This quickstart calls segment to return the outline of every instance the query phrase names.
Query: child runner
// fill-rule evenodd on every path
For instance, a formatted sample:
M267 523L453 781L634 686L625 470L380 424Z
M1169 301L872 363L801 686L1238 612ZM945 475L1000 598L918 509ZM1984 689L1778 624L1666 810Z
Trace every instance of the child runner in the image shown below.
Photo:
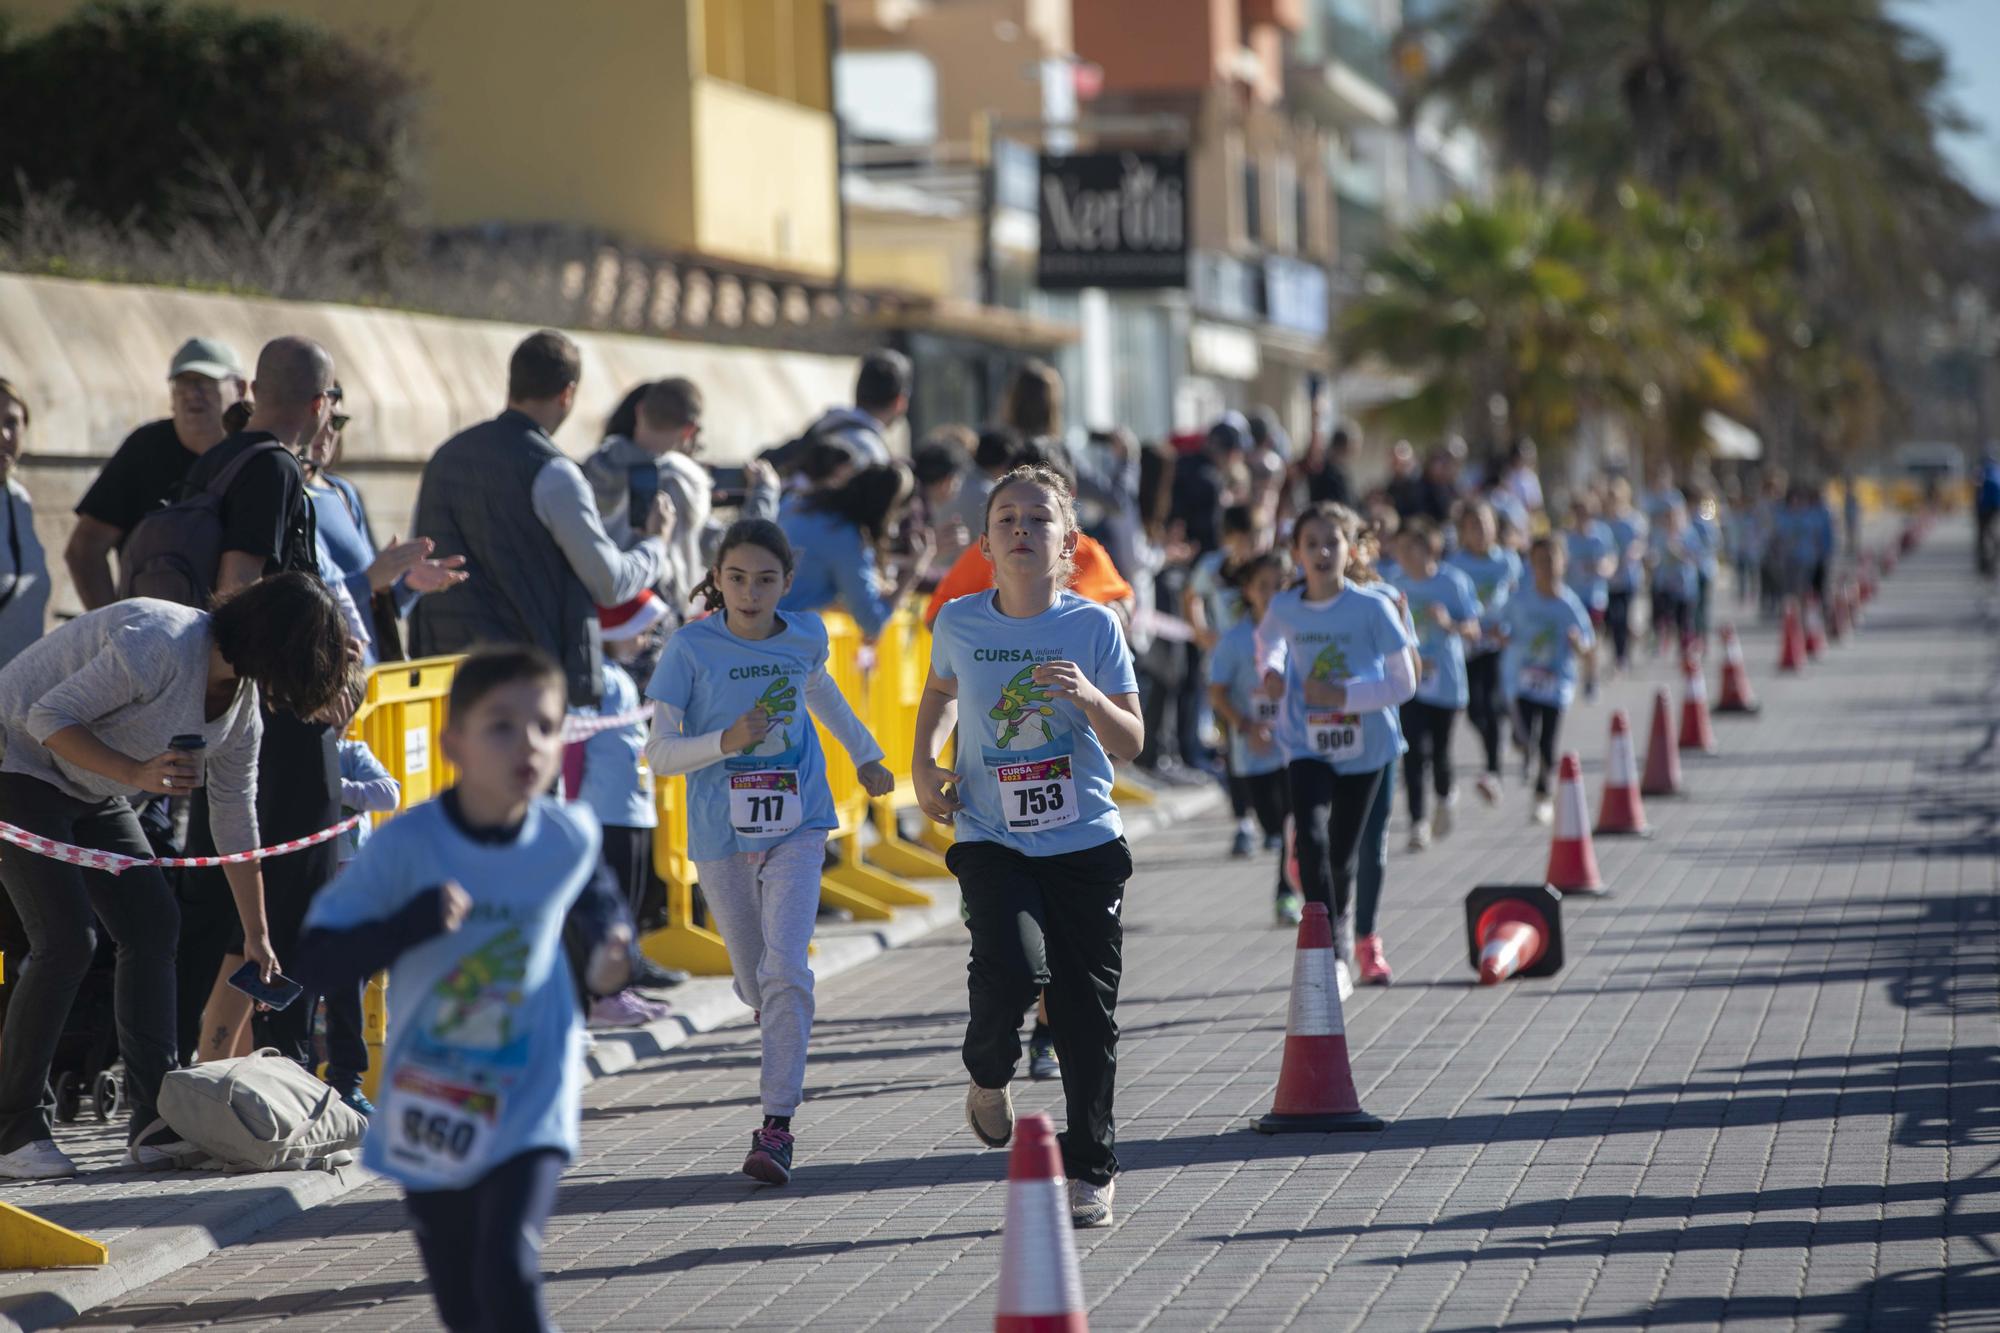
M816 922L827 835L838 824L813 721L815 716L848 752L869 795L881 796L894 787L880 748L827 673L828 636L817 615L776 609L792 584L795 557L782 529L768 520L748 519L732 524L723 537L712 572L695 592L723 612L683 626L668 642L646 695L660 705L646 755L655 775L687 774L690 846L703 894L728 949L737 995L757 1012L760 1029L763 1124L754 1131L742 1172L773 1185L789 1181L794 1149L791 1120L800 1103L815 1000L808 951Z
M1551 535L1536 539L1531 548L1532 586L1519 591L1503 613L1502 634L1507 644L1509 675L1515 685L1517 706L1529 739L1538 744L1539 760L1530 819L1537 824L1550 824L1553 814L1550 787L1563 715L1575 696L1579 658L1595 642L1588 615L1580 600L1563 582L1566 560L1563 544Z
M1465 647L1479 637L1479 600L1470 578L1459 568L1442 564L1443 532L1426 518L1416 517L1405 527L1401 541L1403 574L1395 583L1407 600L1418 641L1419 678L1415 697L1401 707L1401 726L1410 747L1406 765L1406 795L1411 824L1409 849L1418 852L1449 833L1455 796L1450 744L1457 716L1468 700ZM1435 791L1438 805L1434 817L1426 815L1426 786Z
M1588 610L1594 631L1601 629L1605 622L1610 593L1609 579L1616 566L1616 537L1609 525L1597 518L1595 501L1587 491L1578 491L1569 508L1569 524L1563 534L1568 567L1567 584ZM1582 662L1585 699L1595 699L1597 684L1597 655L1594 645Z
M596 732L565 747L565 786L572 799L588 805L600 821L605 861L636 925L645 912L657 815L651 772L641 763L649 729L643 720ZM647 590L620 606L598 608L604 656L600 665L601 699L598 708L584 716L617 717L638 712L643 702L631 671L652 640L654 630L669 620L670 608L664 599ZM589 1026L607 1028L639 1026L666 1016L669 1007L640 993L638 987L672 985L684 979L641 958L635 960L634 985L592 1003L588 1016Z
M1391 598L1351 589L1347 577L1350 555L1362 534L1359 517L1345 506L1317 502L1302 512L1293 533L1293 555L1304 581L1275 597L1258 633L1267 697L1282 701L1281 722L1289 759L1288 777L1301 884L1306 900L1325 904L1337 922L1346 915L1365 823L1389 765L1402 747L1401 734L1391 709L1414 696L1418 675L1414 638ZM1337 974L1343 995L1351 990L1354 947L1348 927L1336 932Z
M533 648L487 648L470 655L456 671L440 748L461 774L454 788L380 827L345 872L314 898L288 970L312 995L389 968L390 1035L381 1084L384 1103L363 1145L365 1165L402 1183L419 1248L443 1324L454 1330L550 1327L541 1300L540 1245L559 1176L578 1148L581 1026L563 940L567 931L586 942L585 984L596 994L617 991L629 974L631 928L601 858L596 820L587 809L544 797L560 770L566 689L561 667Z
M1614 670L1622 675L1629 667L1632 600L1642 586L1643 566L1650 529L1648 518L1633 503L1630 482L1618 476L1609 483L1605 520L1613 535L1616 563L1608 582L1606 618L1614 656Z
M1353 914L1336 923L1336 949L1352 952L1361 984L1390 984L1392 976L1376 923L1388 866L1387 831L1395 799L1397 764L1409 746L1401 734L1399 711L1389 710L1389 718L1398 724L1397 753L1384 769L1381 784L1363 826L1357 861ZM1383 597L1395 610L1412 640L1417 633L1408 600L1395 585L1379 576L1384 566L1401 572L1401 564L1378 555L1384 533L1378 528L1366 532L1349 561L1348 574L1351 589Z
M1256 517L1248 505L1237 504L1223 508L1221 520L1221 546L1197 557L1190 570L1182 597L1183 615L1194 632L1196 653L1190 660L1199 663L1199 654L1213 654L1222 636L1241 619L1243 612L1237 595L1239 570L1258 550ZM1227 788L1236 825L1230 856L1246 859L1254 853L1257 843L1253 813L1254 802L1245 780L1226 764Z
M1460 507L1458 522L1459 546L1445 562L1468 575L1479 601L1480 636L1467 652L1468 715L1483 745L1485 766L1476 787L1489 805L1498 801L1501 790L1501 729L1510 712L1501 671L1501 645L1495 632L1507 602L1522 579L1519 558L1497 546L1495 518L1489 506L1475 500Z
M1144 740L1132 655L1111 611L1063 590L1079 532L1072 493L1058 473L1032 465L1006 473L990 494L980 549L995 567L995 590L946 604L936 621L930 673L916 718L915 786L926 815L957 830L947 862L963 890L972 940L964 1060L971 1078L966 1105L968 1123L980 1142L998 1148L1012 1138L1014 1112L1008 1085L1020 1054L1019 1021L1038 988L1044 992L1060 1064L1069 1126L1060 1137L1073 1225L1093 1228L1110 1224L1117 1162L1113 1110L1122 937L1121 906L1132 865L1112 793L1112 759L1134 759ZM956 720L956 773L939 766L936 753Z
M1655 656L1683 648L1694 632L1696 606L1699 598L1699 569L1694 537L1690 531L1687 512L1683 504L1669 505L1652 529L1652 547L1648 562L1652 565L1651 612Z
M1302 903L1287 879L1282 837L1288 812L1287 757L1277 735L1278 705L1261 690L1261 668L1256 649L1256 632L1282 582L1285 570L1283 558L1269 551L1251 558L1234 571L1243 611L1212 649L1208 665L1209 697L1214 713L1226 728L1228 774L1232 789L1241 789L1267 839L1278 839L1275 915L1279 925L1299 923Z

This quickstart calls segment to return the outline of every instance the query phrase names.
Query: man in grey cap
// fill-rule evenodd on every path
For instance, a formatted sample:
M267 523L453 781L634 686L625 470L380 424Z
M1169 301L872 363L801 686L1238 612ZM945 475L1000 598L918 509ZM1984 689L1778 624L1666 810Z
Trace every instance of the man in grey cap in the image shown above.
M76 524L65 550L65 561L85 610L93 610L117 600L111 556L139 520L173 498L194 462L225 437L224 412L245 397L245 376L235 349L217 339L198 337L187 340L175 353L169 367L170 417L140 426L124 440L78 504Z

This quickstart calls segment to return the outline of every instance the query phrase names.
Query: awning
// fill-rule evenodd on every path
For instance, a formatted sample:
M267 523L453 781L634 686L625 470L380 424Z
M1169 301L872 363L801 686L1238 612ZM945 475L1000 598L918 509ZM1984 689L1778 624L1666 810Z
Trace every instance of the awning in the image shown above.
M1762 457L1762 438L1753 430L1719 411L1709 410L1703 414L1702 426L1713 453L1718 458L1751 462Z

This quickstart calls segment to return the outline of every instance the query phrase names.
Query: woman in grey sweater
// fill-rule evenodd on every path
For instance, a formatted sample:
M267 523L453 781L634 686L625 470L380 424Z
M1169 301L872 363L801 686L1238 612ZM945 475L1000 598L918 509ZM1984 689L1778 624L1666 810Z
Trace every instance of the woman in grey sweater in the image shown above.
M79 617L44 637L0 671L0 819L34 836L142 860L153 855L130 802L140 795L183 796L207 784L218 849L227 854L257 847L256 764L261 731L259 697L306 717L325 709L349 680L347 633L333 597L316 577L291 572L260 580L206 613L154 599L130 599ZM176 1060L174 958L180 921L174 896L160 868L142 864L115 876L0 842L0 880L30 938L0 1044L0 1179L44 1179L74 1174L75 1166L52 1140L48 1079L57 1043L94 951L94 916L116 941L115 1019L131 1108L128 1162L142 1167L167 1163L166 1130L143 1142L137 1137L153 1120L160 1081ZM260 865L248 862L225 870L251 957L269 977L280 969L267 936ZM200 752L170 748L171 740L195 735L205 744Z

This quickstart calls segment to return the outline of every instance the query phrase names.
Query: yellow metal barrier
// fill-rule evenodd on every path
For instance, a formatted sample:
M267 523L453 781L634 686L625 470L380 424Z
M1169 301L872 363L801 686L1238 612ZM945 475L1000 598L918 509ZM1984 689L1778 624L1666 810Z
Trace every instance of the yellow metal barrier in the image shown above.
M719 934L694 922L693 897L696 878L694 863L687 853L688 839L686 780L681 776L655 780L655 797L658 821L653 842L653 868L664 884L668 925L641 936L641 951L661 966L708 976L730 975L731 969L726 948Z
M37 1270L62 1267L101 1266L108 1262L108 1250L104 1245L11 1204L0 1203L0 1270Z
M887 920L896 906L930 906L934 898L891 874L864 863L861 830L870 813L870 798L861 786L852 759L815 718L838 825L828 841L837 858L823 873L822 900L851 912L858 920ZM850 702L867 700L860 662L861 634L851 618L839 612L822 616L829 636L828 675Z
M902 838L897 813L917 804L911 770L914 751L916 713L929 672L931 633L914 609L906 609L891 618L876 641L876 658L869 678L864 716L874 737L886 752L885 764L898 781L894 791L871 802L873 820L879 840L866 852L867 860L892 873L917 877L946 877L950 874L938 849Z

